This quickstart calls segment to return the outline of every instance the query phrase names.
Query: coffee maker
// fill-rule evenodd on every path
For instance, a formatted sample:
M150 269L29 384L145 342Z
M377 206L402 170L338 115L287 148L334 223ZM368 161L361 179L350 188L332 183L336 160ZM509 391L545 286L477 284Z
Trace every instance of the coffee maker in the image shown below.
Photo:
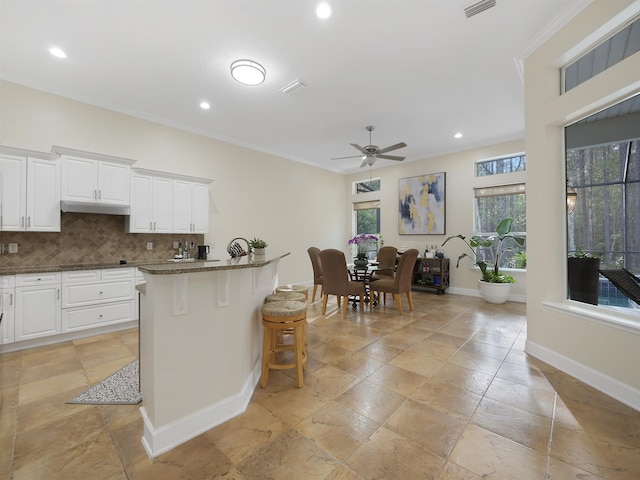
M206 260L210 249L209 245L200 245L199 244L198 249L197 259L202 260Z

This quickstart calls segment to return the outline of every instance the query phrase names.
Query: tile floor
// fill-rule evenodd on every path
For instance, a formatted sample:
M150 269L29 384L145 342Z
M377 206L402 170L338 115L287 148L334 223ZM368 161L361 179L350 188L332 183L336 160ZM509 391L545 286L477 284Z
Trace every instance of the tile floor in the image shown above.
M257 388L246 413L151 461L141 447L142 423L137 406L68 405L64 402L134 359L137 352L137 330L132 330L0 356L2 397L0 416L0 480L53 479L77 480L164 479L329 479L333 480L476 479L587 479L628 480L640 478L640 413L523 353L526 332L524 304L511 303L495 307L479 299L448 294L415 293L415 310L399 317L393 301L363 313L351 309L345 321L331 302L326 317L320 316L321 301L309 306L308 365L303 390L294 387L293 371L271 372L268 388Z

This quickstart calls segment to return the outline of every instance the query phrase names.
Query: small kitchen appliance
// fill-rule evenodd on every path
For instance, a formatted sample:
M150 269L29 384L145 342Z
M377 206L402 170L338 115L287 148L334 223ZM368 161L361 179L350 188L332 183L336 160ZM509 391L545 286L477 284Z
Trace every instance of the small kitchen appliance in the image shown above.
M198 253L197 258L201 260L206 260L207 256L210 251L210 249L209 245L199 245L198 248Z

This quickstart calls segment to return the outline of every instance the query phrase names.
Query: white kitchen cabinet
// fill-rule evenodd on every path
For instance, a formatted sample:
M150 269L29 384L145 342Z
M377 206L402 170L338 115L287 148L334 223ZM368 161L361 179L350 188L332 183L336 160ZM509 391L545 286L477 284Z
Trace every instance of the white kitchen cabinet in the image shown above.
M133 266L111 269L62 272L62 333L70 332L130 321L135 319L135 275Z
M13 343L15 338L14 330L15 326L15 277L12 275L0 276L0 311L1 315L0 328L0 345Z
M0 202L2 206L2 221L1 230L8 231L39 231L60 232L60 165L57 157L50 154L8 147L0 147Z
M175 233L208 233L209 227L209 184L184 180L174 180L174 203L173 212Z
M15 276L16 283L15 310L15 342L53 335L61 332L61 318L60 273L39 273L37 274L21 274Z
M130 167L135 161L95 153L54 146L53 151L62 156L62 172L61 177L62 190L61 197L64 202L76 202L84 204L95 204L128 206L130 202Z
M125 226L127 233L173 233L173 179L168 177L136 169L131 175L131 212L129 217L125 218Z

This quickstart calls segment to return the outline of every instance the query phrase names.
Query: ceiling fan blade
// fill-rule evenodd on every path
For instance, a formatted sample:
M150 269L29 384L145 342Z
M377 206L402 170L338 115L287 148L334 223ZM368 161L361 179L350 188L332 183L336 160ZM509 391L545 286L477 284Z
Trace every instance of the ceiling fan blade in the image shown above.
M356 156L351 156L339 157L331 158L331 160L338 160L354 158L362 158L362 155L354 155Z
M406 157L397 156L387 155L378 155L375 157L388 160L403 161Z
M393 150L394 150L408 146L403 142L401 142L399 143L394 145L378 150L378 154L389 152Z
M349 144L361 152L366 155L367 154L366 150L362 147L356 144L353 143Z

